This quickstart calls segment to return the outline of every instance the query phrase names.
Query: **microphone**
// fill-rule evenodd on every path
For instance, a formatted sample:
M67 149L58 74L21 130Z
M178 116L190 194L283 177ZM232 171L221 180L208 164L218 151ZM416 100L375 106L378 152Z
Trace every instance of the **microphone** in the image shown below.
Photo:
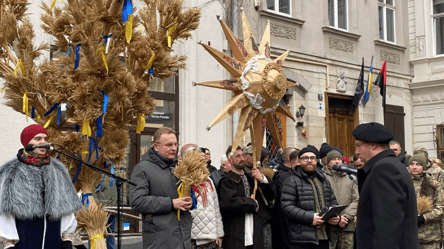
M36 145L29 144L26 146L25 147L25 151L32 151L38 148L44 148L50 150L48 151L52 151L54 148L52 147L52 143L47 143L43 144L34 144Z
M357 176L357 170L355 169L350 168L338 165L333 165L333 170L334 170L347 173L348 174L356 174Z

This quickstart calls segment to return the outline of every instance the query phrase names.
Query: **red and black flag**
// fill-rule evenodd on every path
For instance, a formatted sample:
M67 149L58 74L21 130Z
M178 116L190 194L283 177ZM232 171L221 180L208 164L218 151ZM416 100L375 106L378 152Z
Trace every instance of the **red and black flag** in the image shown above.
M382 106L385 110L386 102L386 75L387 73L386 62L385 60L382 66L374 84L380 88L380 93L383 98L382 102Z
M360 74L358 78L357 86L355 92L353 100L353 103L352 108L354 112L358 106L361 99L364 93L364 58L362 58L362 64Z

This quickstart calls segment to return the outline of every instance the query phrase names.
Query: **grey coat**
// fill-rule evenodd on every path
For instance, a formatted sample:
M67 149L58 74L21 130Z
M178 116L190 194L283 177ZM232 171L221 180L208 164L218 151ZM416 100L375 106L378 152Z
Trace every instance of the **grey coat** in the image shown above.
M178 180L172 173L176 162L166 162L151 148L147 153L142 156L142 161L136 165L131 174L131 181L137 184L136 188L130 184L130 204L133 209L141 213L143 217L143 248L146 249L150 248L155 249L159 248L168 249L174 249L191 248L191 232L192 220L189 212L181 212L179 222L177 216L177 210L173 208L172 199L178 198L177 187Z

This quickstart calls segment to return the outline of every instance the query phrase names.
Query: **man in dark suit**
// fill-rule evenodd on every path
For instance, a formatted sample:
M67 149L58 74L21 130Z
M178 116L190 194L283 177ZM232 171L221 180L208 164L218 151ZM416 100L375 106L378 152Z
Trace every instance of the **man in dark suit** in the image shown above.
M412 180L404 165L397 159L393 151L390 150L389 143L393 138L392 132L382 125L375 122L358 125L353 131L355 142L356 152L364 162L364 167L358 170L358 184L360 197L358 206L356 236L357 238L357 248L362 249L371 248L384 249L401 248L405 249L414 248L420 248L418 239L417 222L417 212L415 192Z

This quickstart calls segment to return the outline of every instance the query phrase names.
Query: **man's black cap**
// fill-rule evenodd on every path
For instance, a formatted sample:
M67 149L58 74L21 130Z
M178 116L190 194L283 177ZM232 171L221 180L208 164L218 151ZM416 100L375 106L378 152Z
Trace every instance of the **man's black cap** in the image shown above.
M322 158L326 156L332 149L333 151L333 148L327 143L323 143L320 148L320 153L319 157Z
M307 147L303 148L298 154L299 159L303 154L307 152L311 152L315 154L318 159L319 157L319 153L318 149L314 146L310 145L307 145Z
M392 132L383 125L379 123L375 122L371 122L369 123L361 124L354 129L352 133L355 138L355 139L364 141L365 142L377 143L382 144L387 144L392 140L394 136Z

